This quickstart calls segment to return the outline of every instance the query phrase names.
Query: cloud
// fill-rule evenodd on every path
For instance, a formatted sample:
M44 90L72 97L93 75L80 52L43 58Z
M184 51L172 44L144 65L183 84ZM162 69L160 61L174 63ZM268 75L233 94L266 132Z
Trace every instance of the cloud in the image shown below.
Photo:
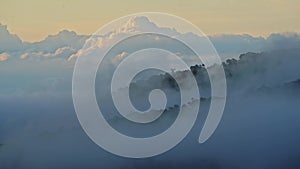
M8 30L7 26L0 24L0 53L7 52L13 58L25 59L31 56L38 56L48 58L50 59L54 57L58 57L67 59L71 55L81 49L84 43L88 36L84 35L79 35L72 31L64 30L55 35L50 35L43 40L42 41L30 43L31 42L24 42L16 35L11 34Z
M23 43L20 38L16 35L11 34L8 30L6 25L2 25L0 22L0 53L5 52L10 52L19 51L23 49Z
M265 38L261 37L254 37L250 35L245 34L241 35L237 35L223 34L224 35L219 35L209 36L209 38L212 42L217 50L219 54L225 58L233 57L237 57L239 54L247 52L258 52L262 51L263 48L265 48L267 40Z
M0 61L5 61L9 58L9 54L5 53L1 53L0 56Z
M21 59L26 59L29 55L29 53L25 53L21 55L20 58Z
M11 58L17 58L22 59L34 56L44 57L48 59L61 58L70 61L81 55L85 55L95 50L108 47L118 39L123 36L137 32L147 31L148 32L157 32L157 31L176 37L182 37L196 43L203 41L203 37L201 37L192 33L180 33L173 28L161 27L157 25L146 17L133 17L119 28L115 30L111 30L104 35L91 38L88 43L85 41L91 36L85 35L79 35L73 31L64 30L55 35L50 35L42 41L30 43L28 42L24 42L16 35L10 34L6 25L0 25L0 53L3 52L10 54ZM227 34L208 36L223 60L234 57L238 57L241 53L252 52L258 52L282 49L295 48L299 46L300 42L299 34L295 33L275 33L266 38L262 37L255 37L245 34L241 35ZM152 41L147 43L156 43L158 47L160 45L172 47L172 45L168 40L155 36ZM173 53L178 53L193 64L195 63L190 55L189 51L179 51L178 47L173 47ZM142 45L138 42L132 42L126 48L116 52L116 55L124 51L127 52L140 45ZM89 49L82 47L86 43ZM41 59L37 58L35 59L39 60Z
M149 20L150 19L144 16L135 16L130 19L120 28L114 33L118 34L123 33L128 34L136 32L158 32L158 31L164 34L167 34L171 36L175 36L181 34L173 28L164 27L160 27L153 22Z
M33 58L31 59L37 58L41 58L41 57L45 59L54 58L65 58L65 59L76 52L75 49L74 49L70 47L61 47L63 48L58 48L55 52L51 53L52 52L46 53L41 52L43 51L35 52L27 52L20 55L20 59L25 59L31 57Z
M119 54L114 58L113 57L112 63L117 64L118 64L120 60L121 60L129 54L125 52L122 52Z
M221 57L223 61L229 58L235 57L236 59L241 53L252 52L259 52L296 47L300 45L299 34L295 33L278 33L276 34L271 34L268 38L260 37L256 37L246 34L238 35L240 34L225 34L208 36L214 46ZM198 35L191 33L181 33L175 30L174 28L160 27L146 17L133 17L122 26L116 30L112 30L106 34L99 37L94 37L90 39L91 42L86 45L90 47L94 46L93 49L89 48L89 51L108 47L118 39L122 36L144 31L147 32L156 32L158 31L174 37L180 37L196 44L201 44L205 39ZM154 43L164 46L172 46L173 44L168 40L155 37L153 41L148 43L156 44ZM123 49L127 52L140 45L142 45L137 41L131 41L127 48ZM87 53L83 50L69 58L68 60L71 60L81 55ZM188 60L190 54L186 51L180 51L180 54ZM173 47L172 52L177 53L179 52L178 49ZM142 41L146 41L146 38L143 37ZM119 51L116 53L120 53L123 51Z
M103 42L103 38L101 37L95 37L97 38L87 39L86 41L86 45L84 46L89 46L83 49L79 49L76 53L74 53L68 57L67 61L73 61L71 60L75 59L80 56L84 56L87 55L93 51L94 51L99 48L104 46Z
M77 58L78 57L82 55L83 55L83 50L79 49L81 50L79 50L75 53L69 56L67 60L70 61Z
M64 31L60 31L58 34L54 35L50 35L46 38L43 40L39 42L29 43L27 47L27 50L34 51L42 51L45 53L52 53L56 51L57 49L65 47L74 48L72 49L78 50L82 47L88 37L89 36L83 35L79 35L74 32L74 31L62 30Z
M289 49L300 48L300 35L297 33L289 32L285 32L287 33L279 33L281 34L275 33L277 34L272 34L266 39L267 43L267 44L264 49L265 50L276 50Z
M53 53L47 53L43 55L46 57L54 57L59 55L66 51L74 51L74 49L70 47L61 47L63 48L59 48Z

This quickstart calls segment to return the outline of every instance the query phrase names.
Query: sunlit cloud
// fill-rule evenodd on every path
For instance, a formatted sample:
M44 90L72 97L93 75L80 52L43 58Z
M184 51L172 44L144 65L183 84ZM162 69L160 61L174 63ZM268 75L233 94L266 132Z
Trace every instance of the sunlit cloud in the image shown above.
M5 53L1 53L0 56L0 61L4 61L8 59L9 58L9 54Z

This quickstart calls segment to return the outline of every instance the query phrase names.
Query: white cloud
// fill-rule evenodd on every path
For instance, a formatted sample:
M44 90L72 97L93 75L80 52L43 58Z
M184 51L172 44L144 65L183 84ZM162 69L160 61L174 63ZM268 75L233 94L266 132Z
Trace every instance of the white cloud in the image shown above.
M74 49L70 47L61 47L63 48L58 48L55 52L51 53L52 52L46 53L41 52L43 51L31 52L26 52L20 55L20 59L26 59L30 57L31 59L35 59L40 58L38 59L45 58L43 59L58 58L68 58L68 57L76 52L75 49Z
M26 59L29 55L29 53L23 53L20 57L20 59Z
M122 52L119 54L114 58L113 57L112 63L117 64L118 64L120 60L121 60L129 54L127 53L123 51L124 52Z
M181 33L175 30L174 28L160 27L146 17L133 17L122 26L115 30L109 30L107 34L91 38L87 43L86 41L90 36L83 35L79 35L72 31L64 30L55 35L50 35L42 41L32 43L24 42L16 35L11 34L5 25L0 25L0 53L7 53L13 58L23 59L31 57L27 61L36 59L41 60L41 58L46 59L51 59L62 58L69 61L79 56L84 55L98 49L106 48L108 47L122 36L144 31L149 32L162 32L169 35L183 37L188 40L197 43L201 41L201 37L191 33ZM223 60L233 57L238 57L241 53L252 52L259 52L269 50L275 50L293 48L300 46L300 36L296 33L284 33L282 34L272 34L267 38L259 37L255 37L248 35L219 35L209 36L216 49ZM155 36L154 41L148 43L153 43L173 46L169 43L165 39ZM137 42L131 42L123 51L129 53L132 48L135 48L141 44ZM187 60L193 60L190 62L195 63L193 58L188 56L188 54L183 51L179 51L182 57ZM89 48L82 49L85 42ZM175 47L173 53L179 53L178 49ZM119 50L115 55L115 56L119 53L123 52Z
M86 55L86 54L96 50L109 48L114 43L118 41L123 37L129 35L133 35L138 32L159 32L164 33L170 36L177 36L181 34L174 29L173 28L159 27L154 23L150 21L147 17L132 17L131 19L127 21L124 25L103 35L95 35L86 41L85 47L77 52L76 54L71 55L68 59L69 61L79 56L81 56ZM127 46L130 48L123 49L126 51L121 51L118 53L121 53L130 50L141 44L138 42L131 42L130 46ZM153 36L153 39L157 42L164 43L163 39L162 41L158 36ZM118 54L117 57L121 57ZM115 59L113 62L116 61Z
M5 61L9 58L9 54L5 53L1 53L0 56L0 61Z
M42 55L45 57L55 57L63 54L64 53L74 52L76 50L70 47L61 47L63 48L59 48L53 53L47 53Z
M271 50L285 48L295 46L300 46L300 37L298 34L285 33L281 34L271 34L269 38L259 37L254 37L250 35L245 34L241 35L228 34L209 36L208 37L214 45L222 60L226 60L227 58L238 57L241 53L252 52L260 52L266 50ZM206 40L202 37L193 33L183 33L177 32L175 28L160 27L151 21L146 17L134 17L129 20L122 26L116 30L112 30L106 34L96 37L92 37L86 45L90 48L86 49L83 49L76 54L71 56L68 60L71 60L81 55L85 55L87 50L89 51L96 50L100 48L106 48L119 39L123 36L133 34L137 32L160 32L164 33L173 37L180 37L196 44L200 44ZM156 36L154 39L155 41L148 43L160 43L165 46L172 46L169 41ZM131 42L131 44L127 46L128 48L124 49L127 53L133 48L141 44L138 42ZM186 60L191 60L187 53L180 51L181 55L184 56ZM178 53L178 49L175 47L173 53ZM209 54L206 55L209 57Z

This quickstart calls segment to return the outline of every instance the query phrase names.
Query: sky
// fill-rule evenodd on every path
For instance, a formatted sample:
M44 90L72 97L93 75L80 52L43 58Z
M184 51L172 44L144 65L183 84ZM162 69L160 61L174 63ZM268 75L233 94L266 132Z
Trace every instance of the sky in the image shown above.
M176 15L184 18L196 25L207 34L238 34L245 33L255 35L267 36L271 33L282 32L300 32L300 15L297 14L300 9L300 1L296 0L249 0L245 1L239 0L212 0L206 1L192 0L188 1L176 0L152 0L147 2L138 0L131 0L127 1L117 0L102 1L96 0L87 0L83 1L71 0L29 0L25 1L9 0L0 0L0 23L7 25L10 32L18 35L22 40L29 41L38 41L43 39L50 34L55 34L63 29L72 30L80 34L92 34L99 28L112 20L120 17L126 15L139 12L164 12Z

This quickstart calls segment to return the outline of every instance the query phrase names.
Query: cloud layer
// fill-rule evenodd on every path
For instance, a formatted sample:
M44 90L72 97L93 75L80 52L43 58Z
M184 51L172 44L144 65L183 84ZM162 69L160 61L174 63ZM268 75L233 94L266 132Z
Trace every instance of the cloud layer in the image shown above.
M42 58L61 58L65 60L69 60L83 54L86 51L79 50L82 48L89 36L85 35L79 35L72 31L63 30L56 35L50 35L42 41L30 43L28 42L24 42L16 35L10 34L5 25L0 25L0 53L5 53L9 54L11 59ZM266 38L260 37L255 37L246 34L242 35L220 35L208 36L214 45L220 55L224 60L228 58L237 57L242 53L249 52L258 52L282 49L297 48L300 41L300 36L296 33L279 33L273 34ZM183 34L171 28L160 27L145 17L135 17L130 20L124 25L117 30L113 30L106 35L103 35L93 42L87 42L90 43L94 43L94 47L104 47L114 41L115 37L121 36L125 34L129 34L133 32L144 31L156 31L158 30L174 36L181 36L187 39L194 40L201 39L201 37L191 33L185 33ZM160 39L156 39L158 43L160 42L166 44L167 42L160 41ZM139 44L131 44L134 46Z

